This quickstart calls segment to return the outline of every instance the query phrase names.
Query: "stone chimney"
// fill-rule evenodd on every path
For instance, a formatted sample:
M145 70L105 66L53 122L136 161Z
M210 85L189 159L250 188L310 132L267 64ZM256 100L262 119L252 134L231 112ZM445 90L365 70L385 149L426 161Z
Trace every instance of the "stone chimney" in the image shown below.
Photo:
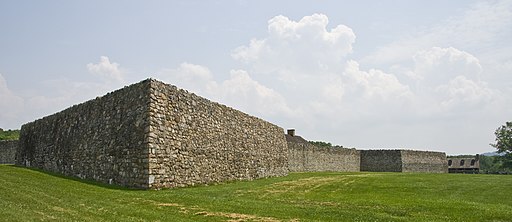
M287 132L288 135L291 136L295 136L295 129L288 129Z

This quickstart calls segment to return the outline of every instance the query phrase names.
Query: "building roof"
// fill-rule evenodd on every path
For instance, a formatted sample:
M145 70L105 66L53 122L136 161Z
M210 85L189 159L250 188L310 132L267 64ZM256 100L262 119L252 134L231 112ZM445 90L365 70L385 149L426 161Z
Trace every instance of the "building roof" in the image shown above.
M307 143L309 142L300 136L296 136L298 135L293 136L286 134L285 133L285 137L287 142L302 143Z

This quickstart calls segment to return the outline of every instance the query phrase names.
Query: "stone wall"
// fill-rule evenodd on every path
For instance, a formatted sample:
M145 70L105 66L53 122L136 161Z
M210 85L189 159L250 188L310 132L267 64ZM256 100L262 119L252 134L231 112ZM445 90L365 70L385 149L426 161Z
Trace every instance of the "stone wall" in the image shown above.
M361 157L360 162L360 171L381 172L402 172L402 168L401 151L399 150L360 150Z
M38 168L67 175L130 187L158 189L219 182L231 180L248 180L265 177L287 175L288 169L286 142L281 128L265 121L217 103L213 102L167 84L149 79L113 92L27 124L22 126L20 134L20 148L16 154L16 165Z
M440 173L446 173L448 170L447 162L445 153L440 152L405 150L361 150L361 171L382 172L417 172Z
M362 150L335 148L320 148L310 144L300 137L288 135L286 139L282 128L260 119L220 104L208 100L173 86L154 80L148 79L35 121L23 125L20 134L19 147L16 151L14 162L18 165L37 168L66 175L129 187L159 189L213 183L234 180L248 180L276 176L284 176L290 171L296 172L313 171L360 171L419 172L440 172L445 170L446 160L444 153L391 150ZM444 165L440 163L444 159Z
M18 140L0 140L0 164L14 164L15 162L15 156L16 150L18 146Z
M360 156L359 151L352 149L348 149L340 147L319 147L311 144L299 136L286 135L288 150L288 165L290 172L320 172L325 171L348 172L358 172L360 169Z
M402 164L402 172L416 172L439 173L448 173L448 168L446 154L442 152L423 151L405 150L401 150Z
M103 96L69 108L57 113L23 125L20 134L20 147L16 154L16 164L18 165L37 168L66 175L108 183L112 183L129 187L148 188L148 139L146 135L149 133L149 102L150 80L146 81L126 87Z
M282 176L288 174L287 147L282 128L223 105L213 102L172 86L156 81L152 81L149 143L150 149L149 162L149 175L150 187L155 188L177 187L233 180L248 180L273 176Z

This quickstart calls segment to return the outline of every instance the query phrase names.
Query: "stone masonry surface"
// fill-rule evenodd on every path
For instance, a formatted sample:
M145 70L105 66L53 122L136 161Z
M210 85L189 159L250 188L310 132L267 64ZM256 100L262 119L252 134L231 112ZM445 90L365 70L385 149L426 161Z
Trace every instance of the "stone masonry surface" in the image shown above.
M106 95L69 108L57 113L23 125L20 134L20 146L16 154L16 164L21 166L32 167L61 174L108 183L112 183L124 186L138 188L148 188L148 144L146 136L149 132L149 98L150 81L146 81L132 85L110 93Z
M401 157L400 150L360 150L361 157L360 162L361 166L360 167L361 171L380 172L401 172L402 170Z
M348 172L358 172L360 169L360 154L358 150L338 147L318 147L311 144L299 136L286 135L288 146L288 160L290 172L318 172L325 171Z
M287 149L283 129L270 123L217 103L212 102L188 92L155 80L148 79L87 102L74 106L60 112L23 125L20 134L20 147L16 153L16 164L107 183L112 183L128 187L157 189L219 182L231 180L248 180L272 176L282 176L288 174Z
M18 146L18 140L0 140L0 164L14 164L15 162L15 153Z
M441 173L446 173L448 168L445 153L441 152L405 150L361 150L361 171L382 172L418 172Z
M158 188L177 187L234 180L248 180L273 176L283 176L288 174L287 147L282 128L265 121L195 95L158 81L152 81L151 93L150 122L150 132L148 136L150 149L149 162L149 181L151 188Z
M299 136L287 135L283 134L283 129L275 125L218 103L213 102L189 92L155 80L148 79L26 124L22 126L17 150L14 141L0 143L0 160L22 166L31 167L61 174L134 188L153 189L169 188L214 183L233 180L244 180L287 175L289 171L295 172L314 171L354 171L421 172L447 172L446 154L438 152L399 150L358 150L339 147L323 148L310 144Z
M401 150L402 166L402 172L417 172L440 173L448 173L448 168L446 154L442 152L424 151L405 150Z

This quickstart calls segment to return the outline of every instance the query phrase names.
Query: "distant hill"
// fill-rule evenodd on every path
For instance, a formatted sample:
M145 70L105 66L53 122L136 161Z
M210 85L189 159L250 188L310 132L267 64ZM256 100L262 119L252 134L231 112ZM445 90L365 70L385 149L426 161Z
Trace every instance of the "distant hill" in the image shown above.
M480 154L480 155L485 156L500 156L504 154L501 154L497 153L497 151L492 151L494 152L488 152Z

